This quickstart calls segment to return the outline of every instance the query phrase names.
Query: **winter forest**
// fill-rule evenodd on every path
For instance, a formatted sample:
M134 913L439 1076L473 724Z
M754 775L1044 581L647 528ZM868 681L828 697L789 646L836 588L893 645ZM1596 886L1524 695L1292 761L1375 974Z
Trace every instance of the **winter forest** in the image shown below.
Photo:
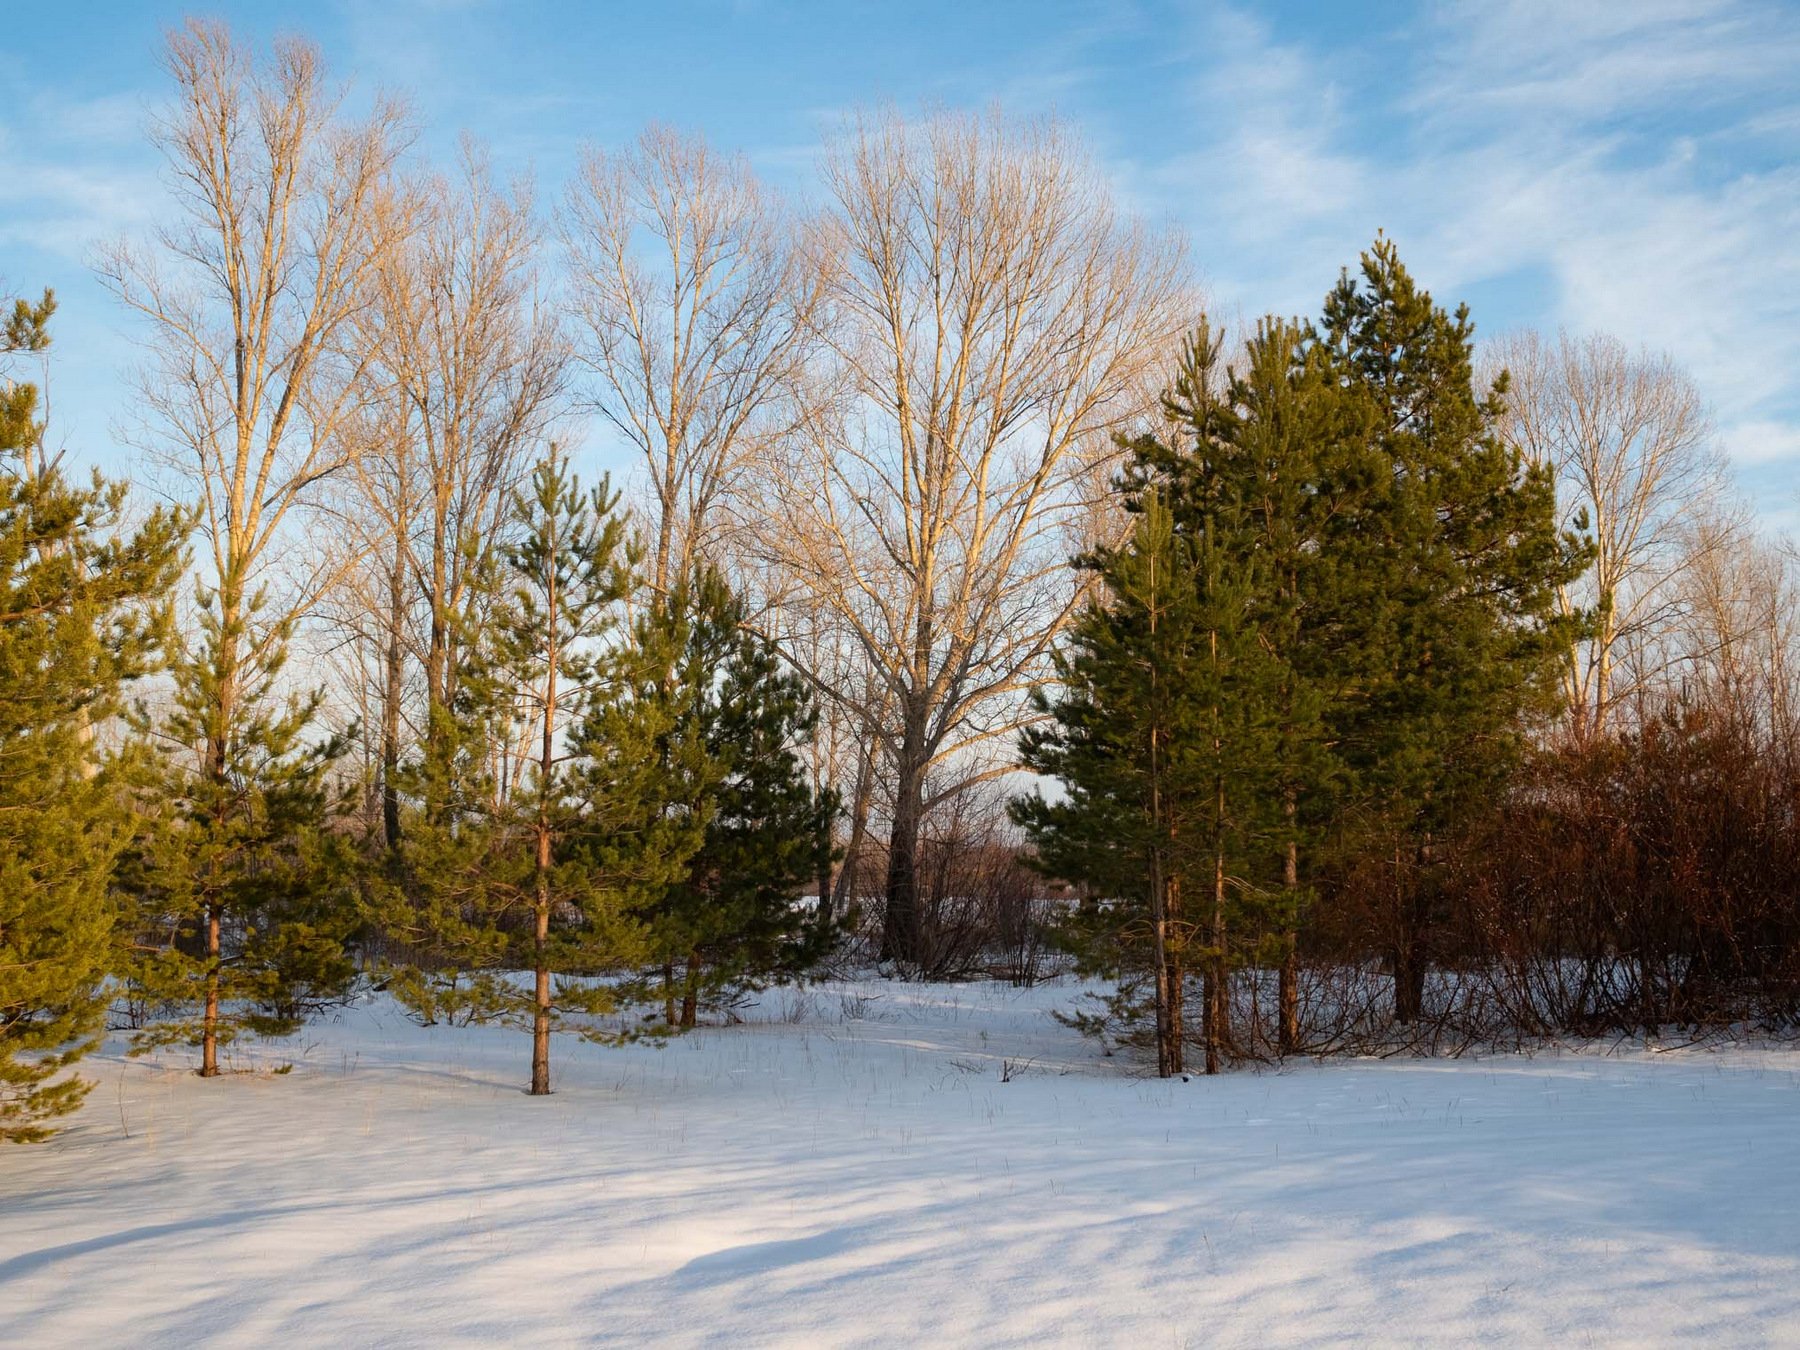
M1636 1184L1720 1135L1792 1142L1800 1013L1800 557L1736 484L1699 380L1633 332L1492 330L1381 233L1321 268L1313 310L1260 316L1209 293L1204 241L1125 202L1069 120L869 101L821 133L808 194L770 185L735 147L662 124L581 150L578 172L544 192L467 134L451 159L427 154L408 98L350 78L300 35L264 41L199 18L168 30L148 136L165 184L152 229L108 242L91 262L134 346L119 471L79 468L57 431L58 296L12 275L0 353L0 1119L0 1215L0 1342L14 1297L24 1343L107 1343L127 1333L99 1307L69 1321L53 1236L69 1188L147 1147L231 1155L218 1183L320 1187L344 1159L366 1224L383 1225L382 1186L423 1175L380 1149L491 1157L490 1177L585 1130L562 1166L621 1169L579 1202L533 1172L515 1180L605 1230L613 1194L653 1209L678 1244L722 1211L631 1189L708 1138L779 1175L862 1140L784 1215L934 1186L932 1093L970 1121L1012 1110L1009 1143L970 1143L968 1207L858 1220L916 1255L985 1206L1001 1172L1047 1188L1021 1212L1129 1211L1219 1184L1288 1187L1280 1166L1404 1175L1412 1152L1485 1196L1491 1146L1329 1126L1285 1093L1374 1093L1393 1121L1526 1130L1546 1072L1613 1084L1659 1125L1616 1186L1626 1253L1536 1276L1530 1222L1463 1253L1541 1283L1528 1306L1410 1265L1405 1243L1311 1276L1339 1302L1256 1282L1238 1214L1334 1212L1328 1189L1242 1193L1158 1257L1062 1228L1021 1243L1017 1301L940 1274L879 1315L794 1273L858 1250L854 1230L740 1226L745 1247L699 1242L671 1291L633 1290L630 1251L593 1256L572 1215L518 1239L625 1320L412 1322L230 1321L196 1269L153 1332L171 1343L552 1341L846 1343L1204 1340L1416 1338L1385 1300L1416 1280L1450 1337L1759 1340L1799 1328L1800 1233L1756 1207L1703 1219ZM1697 1321L1612 1322L1623 1281L1686 1225L1705 1250L1653 1291ZM1057 1284L1068 1261L1098 1272L1095 1301L1154 1302L1155 1269L1196 1261L1223 1282L1118 1323ZM1565 1183L1618 1155L1627 1126L1606 1113L1567 1126ZM1132 1168L1185 1137L1214 1152L1153 1182ZM840 1129L796 1056L868 1104ZM1398 1179L1355 1222L1405 1225L1421 1215ZM731 1281L772 1276L791 1302L747 1315ZM1294 1139L1249 1157L1262 1115ZM638 1296L696 1310L660 1325ZM1729 1309L1690 1299L1741 1277ZM351 1299L354 1279L332 1274L315 1297ZM1707 1082L1749 1105L1698 1107ZM228 1186L204 1206L259 1204Z

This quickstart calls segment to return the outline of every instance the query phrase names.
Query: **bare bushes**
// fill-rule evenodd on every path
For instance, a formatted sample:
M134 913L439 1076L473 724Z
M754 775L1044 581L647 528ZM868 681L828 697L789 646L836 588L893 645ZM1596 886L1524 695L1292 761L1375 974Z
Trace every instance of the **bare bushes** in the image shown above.
M1515 1019L1542 1031L1594 1033L1791 1029L1800 1023L1800 782L1791 750L1727 709L1674 703L1636 731L1598 750L1550 756L1540 763L1514 803L1496 816L1486 849L1492 865L1470 877L1461 917L1467 943L1489 973L1495 1000Z
M932 981L987 977L1026 987L1059 971L1063 964L1053 936L1056 920L1069 905L1062 888L1033 870L1022 855L1023 843L991 795L972 788L950 798L928 816L922 828L917 866L919 942L916 976ZM881 950L885 915L882 895L860 895L851 920L850 959L873 965ZM877 845L859 861L856 875L879 882L886 870Z
M1800 1026L1800 757L1770 723L1725 700L1671 697L1626 732L1545 751L1524 769L1506 799L1427 869L1403 868L1399 877L1368 861L1346 870L1328 922L1308 934L1301 1021L1308 1051L1402 1048L1439 1053L1475 1045L1517 1047L1550 1038L1612 1036L1682 1037L1790 1033ZM1398 906L1414 905L1421 945L1414 957L1429 970L1417 1015L1408 1021L1381 1015L1380 988L1398 977L1387 932ZM1252 995L1246 1018L1254 1028L1259 1010Z
M1685 1041L1800 1032L1800 756L1769 709L1712 692L1641 705L1624 729L1543 750L1522 768L1505 796L1458 838L1440 841L1425 858L1370 838L1334 858L1299 930L1294 1054L1457 1054L1522 1049L1560 1040L1634 1038ZM1270 1062L1282 1056L1278 969L1254 955L1229 972L1220 1046L1228 1062ZM1069 1020L1114 1045L1151 1049L1147 991L1125 977L1116 990ZM1190 978L1183 1034L1188 1045L1202 1045L1200 981ZM1400 981L1414 981L1411 997L1395 998ZM1246 950L1257 948L1256 933L1239 933ZM1089 961L1090 974L1126 974L1108 969Z

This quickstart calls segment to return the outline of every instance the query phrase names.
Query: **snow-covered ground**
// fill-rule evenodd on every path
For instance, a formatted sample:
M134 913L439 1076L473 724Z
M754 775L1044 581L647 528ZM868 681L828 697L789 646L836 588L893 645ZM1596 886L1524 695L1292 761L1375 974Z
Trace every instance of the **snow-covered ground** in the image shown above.
M106 1055L87 1062L99 1085L67 1134L49 1145L0 1153L0 1342L7 1346L609 1344L1129 1345L1408 1342L1800 1344L1800 1053L1769 1049L1338 1063L1160 1084L1052 1021L1072 989L867 984L767 994L747 1024L626 1050L558 1040L556 1095L524 1097L528 1038L500 1030L418 1029L379 1000L283 1045L238 1055L239 1075L201 1082L178 1054L153 1064Z

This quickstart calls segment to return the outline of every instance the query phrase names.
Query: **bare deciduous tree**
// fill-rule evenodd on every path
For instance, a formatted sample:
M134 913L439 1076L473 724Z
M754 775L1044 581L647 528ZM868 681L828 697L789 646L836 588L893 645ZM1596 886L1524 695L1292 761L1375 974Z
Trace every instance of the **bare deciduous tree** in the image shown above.
M818 278L798 261L789 215L740 158L720 155L700 139L652 125L628 151L612 154L590 148L566 197L562 220L574 310L582 336L580 357L596 378L593 406L644 458L654 510L651 582L660 594L709 549L747 461L791 423L791 397L806 356Z
M400 802L397 777L408 720L409 668L418 668L422 653L413 637L417 595L413 580L414 536L423 488L414 433L401 390L390 380L366 409L357 434L361 449L351 474L337 495L339 529L329 541L346 559L321 607L328 628L338 640L331 649L331 665L338 676L339 702L349 704L365 748L364 789L378 800L382 835L391 848L400 838Z
M466 599L472 549L493 546L506 529L512 492L529 472L538 440L558 411L567 353L552 311L537 297L537 231L528 184L498 188L482 151L465 141L458 177L430 177L395 191L388 200L394 242L379 261L376 296L360 328L374 359L383 399L366 433L368 451L359 461L351 544L367 561L353 578L358 594L351 607L381 617L364 628L379 646L384 831L391 845L399 836L399 805L393 777L400 760L408 670L423 670L426 725L454 696L458 616Z
M402 141L404 117L398 105L381 100L361 123L343 119L316 48L296 38L280 39L268 64L259 63L219 24L192 20L169 37L165 62L178 90L173 107L155 128L180 208L177 222L162 231L154 256L120 245L101 264L102 277L149 325L150 364L141 391L157 444L196 494L212 611L201 767L222 788L244 700L329 578L319 566L298 577L283 577L275 564L292 517L316 501L316 490L354 456L355 440L344 434L365 393L369 356L351 338L384 246L378 202ZM207 999L202 1075L216 1075L217 974ZM207 915L207 951L218 969L221 913L215 904Z
M510 492L528 475L537 441L556 412L566 368L566 348L553 314L537 297L536 253L539 241L529 185L521 180L508 191L495 186L485 157L472 143L464 142L460 180L434 179L425 186L425 212L408 248L390 253L382 270L383 366L407 404L422 480L419 536L413 562L428 613L425 670L431 706L442 706L452 694L454 617L464 599L468 547L492 540L510 511Z
M1595 547L1595 561L1576 591L1563 595L1564 610L1591 609L1594 629L1570 655L1564 680L1571 729L1578 741L1604 734L1616 708L1632 699L1638 681L1653 674L1631 656L1654 649L1656 635L1671 625L1684 592L1675 582L1693 557L1683 516L1719 498L1724 484L1724 462L1711 443L1703 401L1690 378L1667 358L1637 353L1608 336L1546 340L1528 331L1501 344L1498 355L1514 380L1508 413L1511 432L1530 459L1554 465L1565 522L1572 529L1583 516Z
M1796 692L1791 675L1800 632L1799 596L1792 554L1761 538L1734 511L1701 511L1685 527L1687 566L1680 577L1681 621L1667 644L1672 687L1661 692L1686 702L1701 703L1736 720L1745 731L1783 736L1793 729Z
M366 391L367 353L348 342L384 248L378 196L401 145L404 118L398 105L381 101L364 122L342 120L316 48L298 39L281 39L270 65L258 65L221 24L191 21L170 37L165 63L178 88L176 104L154 130L170 169L181 217L159 233L160 257L120 244L101 261L101 277L150 324L150 364L141 385L157 444L196 491L222 628L231 636L219 652L222 700L232 698L231 672L317 595L317 578L292 590L250 630L247 606L290 515L315 501L314 490L353 458L356 440L344 434Z
M811 244L825 286L816 329L836 397L814 410L763 487L767 508L761 546L858 658L846 679L813 673L823 692L854 711L892 774L886 954L908 962L917 956L916 852L922 816L982 773L944 775L943 767L1008 737L1023 717L1023 691L1046 674L1047 652L1078 598L1067 562L1084 515L1094 456L1111 453L1111 432L1145 409L1145 378L1194 312L1177 243L1119 216L1102 182L1057 124L943 114L912 125L891 114L857 118L827 148L822 175L829 202Z

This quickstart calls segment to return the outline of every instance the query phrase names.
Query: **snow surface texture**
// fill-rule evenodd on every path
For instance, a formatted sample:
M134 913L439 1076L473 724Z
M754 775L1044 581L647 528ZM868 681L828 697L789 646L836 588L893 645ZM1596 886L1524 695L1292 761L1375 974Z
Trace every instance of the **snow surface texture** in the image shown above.
M56 1143L0 1154L0 1342L10 1346L586 1344L757 1345L1119 1345L1391 1343L1800 1344L1800 1056L1774 1049L1334 1063L1161 1084L1051 1020L1073 989L871 984L765 994L746 1026L704 1030L663 1046L614 1049L558 1038L554 1097L524 1097L529 1037L498 1029L418 1029L382 1000L286 1043L236 1055L237 1076L199 1081L180 1054L155 1062L90 1059L99 1087Z

